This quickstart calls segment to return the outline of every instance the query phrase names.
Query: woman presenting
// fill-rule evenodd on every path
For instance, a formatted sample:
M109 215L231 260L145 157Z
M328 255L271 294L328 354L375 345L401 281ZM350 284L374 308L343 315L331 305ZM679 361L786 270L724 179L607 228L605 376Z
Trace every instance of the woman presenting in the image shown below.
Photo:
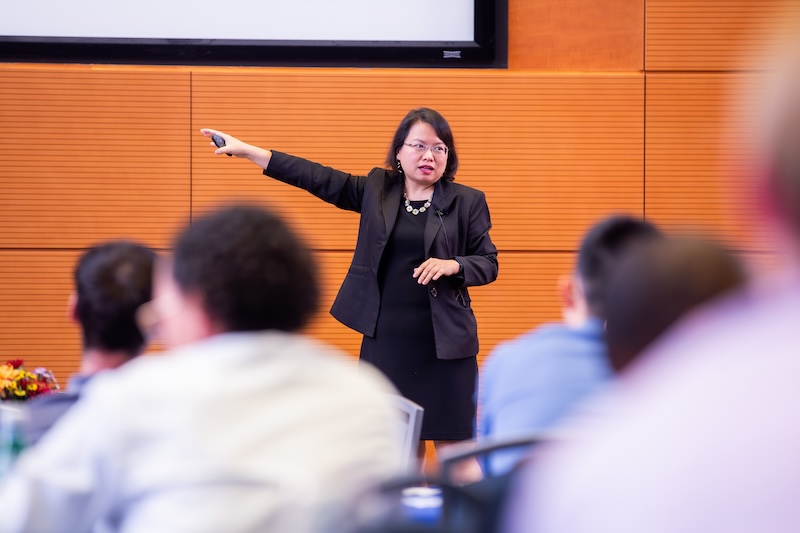
M375 168L366 176L355 176L299 158L250 145L222 132L210 129L200 130L206 137L220 136L226 143L215 152L246 158L265 170L264 174L304 190L340 208L360 213L360 223L354 257L330 313L345 325L363 334L360 357L380 369L403 395L425 408L421 440L433 440L437 445L472 438L475 413L474 395L477 376L478 331L467 287L491 283L498 275L497 250L489 236L491 221L484 193L453 182L459 164L453 136L445 117L432 109L421 108L410 111L396 129L386 161L387 169ZM424 454L424 442L420 444L420 455Z

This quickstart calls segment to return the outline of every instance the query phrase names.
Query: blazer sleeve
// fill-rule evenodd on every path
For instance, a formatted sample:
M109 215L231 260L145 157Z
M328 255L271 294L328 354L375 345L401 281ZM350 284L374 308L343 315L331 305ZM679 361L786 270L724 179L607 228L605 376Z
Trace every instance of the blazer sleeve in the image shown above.
M488 207L484 193L476 190L467 213L466 236L466 253L462 256L456 256L455 258L464 268L459 275L451 277L451 282L457 287L465 287L483 285L496 281L499 266L497 258L498 252L490 237L489 232L492 226Z
M368 178L364 176L354 176L320 164L273 150L269 165L263 172L266 175L288 184L305 190L317 197L342 209L361 213L365 185Z

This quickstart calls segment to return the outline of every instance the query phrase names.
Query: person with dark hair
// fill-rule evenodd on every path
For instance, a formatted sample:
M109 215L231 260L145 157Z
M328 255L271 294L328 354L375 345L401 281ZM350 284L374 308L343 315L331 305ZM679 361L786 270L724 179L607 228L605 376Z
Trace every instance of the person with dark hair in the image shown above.
M638 247L625 256L611 274L604 291L606 325L604 334L610 363L615 372L619 373L631 366L641 353L671 327L699 306L745 285L747 277L744 267L736 256L713 242L695 239L684 238L660 240Z
M316 268L310 253L279 218L264 209L248 206L234 206L198 218L175 240L172 259L156 262L153 299L140 314L171 350L157 357L143 357L94 379L79 401L37 446L23 452L0 490L0 510L4 533L31 531L68 532L87 531L98 523L112 531L224 531L234 533L277 531L312 533L346 531L358 494L401 472L402 448L392 396L397 393L377 370L355 368L345 355L298 333L316 310L319 291Z
M318 307L319 291L315 262L306 248L297 244L297 238L280 219L252 206L240 206L195 221L175 243L173 266L174 279L181 292L187 294L199 293L203 295L203 308L227 332L274 330L293 332L304 327Z
M551 429L611 378L603 336L605 313L604 291L608 280L625 254L635 247L662 238L661 232L650 223L628 216L613 216L603 220L590 229L581 242L573 274L560 281L563 322L542 325L512 341L498 345L484 364L483 381L479 393L478 433L480 438L510 438L518 435ZM484 467L490 475L505 475L528 453L524 448L493 453Z
M485 196L481 191L454 183L459 161L452 130L443 116L430 108L411 109L398 125L387 154L386 168L375 168L366 176L355 176L279 152L260 149L214 129L200 131L217 142L216 153L242 157L258 165L266 175L304 190L342 209L360 212L361 221L352 262L330 313L343 324L363 334L360 358L383 371L403 395L425 408L419 454L423 456L427 439L439 445L472 438L475 412L474 394L477 375L478 334L468 287L492 283L498 275L497 251L489 235L491 221Z
M69 315L81 328L83 344L80 371L70 378L68 387L65 391L37 397L24 404L25 414L20 426L27 445L34 445L66 411L78 401L86 384L99 372L116 368L142 353L146 345L146 341L136 322L136 310L151 299L152 275L155 253L145 246L130 241L112 241L92 247L81 256L74 271L74 291L69 300Z

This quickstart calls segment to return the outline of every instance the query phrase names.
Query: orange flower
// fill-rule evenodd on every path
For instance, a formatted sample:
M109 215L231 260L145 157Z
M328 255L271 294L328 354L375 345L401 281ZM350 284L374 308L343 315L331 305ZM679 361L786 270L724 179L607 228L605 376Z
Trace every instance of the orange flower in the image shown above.
M0 365L0 397L4 398L7 397L7 392L10 392L16 388L16 381L21 372L19 370L8 364Z
M58 390L58 385L53 375L48 369L38 368L32 372L26 371L22 365L22 360L14 360L0 366L0 399L7 400L23 401L36 396Z

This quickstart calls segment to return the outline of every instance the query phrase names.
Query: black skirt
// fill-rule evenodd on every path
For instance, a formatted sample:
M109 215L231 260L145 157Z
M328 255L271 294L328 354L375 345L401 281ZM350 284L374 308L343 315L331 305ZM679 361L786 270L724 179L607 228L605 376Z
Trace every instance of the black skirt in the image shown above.
M428 212L413 215L400 206L401 210L383 256L379 272L381 291L380 309L374 337L363 337L360 360L371 363L386 375L402 395L421 405L425 409L421 439L426 440L466 440L473 437L476 407L474 398L477 376L477 361L475 357L455 360L440 360L436 356L432 318L427 286L420 285L412 276L413 270L424 261L423 235ZM417 208L424 202L412 202Z

